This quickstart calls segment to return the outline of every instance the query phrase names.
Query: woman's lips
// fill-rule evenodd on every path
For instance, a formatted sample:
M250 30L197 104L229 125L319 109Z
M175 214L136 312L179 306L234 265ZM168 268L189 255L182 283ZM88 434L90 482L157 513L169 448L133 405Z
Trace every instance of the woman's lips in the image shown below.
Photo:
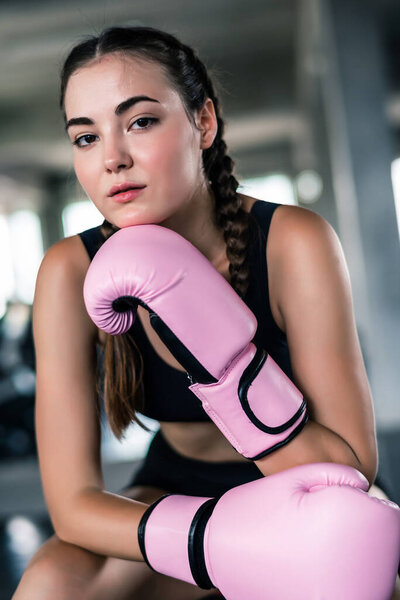
M118 203L125 203L135 199L145 188L146 187L131 189L121 192L117 193L112 196L113 201L117 202Z

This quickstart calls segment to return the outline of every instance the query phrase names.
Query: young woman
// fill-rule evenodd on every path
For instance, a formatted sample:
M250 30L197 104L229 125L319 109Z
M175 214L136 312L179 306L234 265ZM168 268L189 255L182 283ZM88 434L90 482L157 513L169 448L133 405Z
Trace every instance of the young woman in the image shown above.
M105 218L103 225L60 241L48 250L39 271L34 306L34 331L37 359L36 430L43 488L55 533L32 558L13 599L161 599L187 600L207 597L211 592L150 570L145 564L136 537L137 525L149 505L167 492L216 497L235 486L305 463L334 462L355 467L373 484L378 467L373 405L354 321L350 283L341 245L332 227L317 214L302 208L262 202L236 192L238 185L223 137L224 126L220 105L206 69L193 50L170 35L152 28L112 28L75 46L67 58L61 74L61 106L73 152L75 173L83 189ZM120 228L151 223L161 225L180 234L201 252L241 296L257 317L258 327L255 338L299 388L307 401L309 420L297 436L281 448L254 462L239 455L207 415L196 397L188 390L187 374L151 327L147 311L141 307L130 333L115 337L99 332L85 310L82 288L91 259L104 241ZM160 428L138 473L120 495L105 492L101 470L96 347L105 349L105 405L111 427L119 438L138 411L160 421Z

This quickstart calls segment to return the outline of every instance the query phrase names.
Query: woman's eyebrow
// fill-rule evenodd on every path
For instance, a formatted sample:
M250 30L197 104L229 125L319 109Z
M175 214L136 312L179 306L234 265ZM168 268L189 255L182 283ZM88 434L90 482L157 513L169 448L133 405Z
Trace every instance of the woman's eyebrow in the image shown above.
M129 109L132 106L139 102L146 101L159 103L159 101L153 98L143 95L131 97L118 104L114 111L117 116L119 116ZM69 127L76 125L94 125L95 123L93 120L87 117L78 117L67 120L65 127L66 132Z

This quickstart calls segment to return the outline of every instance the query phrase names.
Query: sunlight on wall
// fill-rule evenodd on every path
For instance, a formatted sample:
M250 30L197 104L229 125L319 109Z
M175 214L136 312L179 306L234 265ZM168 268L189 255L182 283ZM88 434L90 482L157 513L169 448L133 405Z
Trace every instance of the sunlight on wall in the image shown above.
M26 210L21 210L13 213L7 217L0 215L0 252L4 259L0 263L0 275L2 283L0 290L0 317L4 314L7 300L14 300L32 304L36 278L43 255L43 248L40 221L36 213Z
M0 287L0 319L3 315L6 308L6 302L13 294L15 287L15 280L13 270L10 247L10 237L8 224L6 216L0 214L0 254L3 258L0 262L0 279L2 283Z
M293 205L297 204L292 182L289 176L282 174L275 174L266 176L244 179L238 189L238 191L258 199L277 203Z
M397 158L392 162L391 169L392 182L395 202L395 207L396 211L397 221L399 236L400 238L400 158Z
M29 304L33 301L34 290L37 274L43 255L43 247L40 222L39 218L36 213L27 210L23 210L12 213L8 218L10 235L10 246L13 260L15 279L15 294L18 299Z
M76 234L85 230L99 225L103 222L104 218L91 201L85 199L84 201L74 202L67 205L62 212L62 220L64 233L65 237Z

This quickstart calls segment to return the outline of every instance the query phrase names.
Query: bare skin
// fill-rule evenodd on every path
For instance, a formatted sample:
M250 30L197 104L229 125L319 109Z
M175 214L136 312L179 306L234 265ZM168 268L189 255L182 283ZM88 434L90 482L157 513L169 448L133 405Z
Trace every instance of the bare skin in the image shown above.
M108 600L112 598L118 600L147 600L151 598L162 598L166 600L195 600L208 596L210 592L184 582L151 571L144 562L134 562L111 557L104 557L58 539L58 535L53 535L39 550L31 560L13 597L14 600L29 598L33 600L45 599L62 600ZM145 486L126 489L123 495L149 505L166 492L163 490Z
M47 253L39 273L34 302L34 328L37 363L36 427L41 474L46 501L56 533L33 557L13 598L17 600L59 599L144 598L204 598L209 592L151 571L143 561L136 537L138 522L149 504L169 490L133 488L118 496L106 492L101 471L100 434L95 411L95 347L102 336L90 320L83 305L82 286L90 261L80 239L75 235L54 245ZM159 223L183 235L228 279L228 268L223 237L213 219L213 197L202 172L202 151L211 146L216 133L216 118L210 99L196 115L196 129L188 120L180 100L156 65L110 56L73 74L68 84L66 98L66 118L90 117L92 124L75 125L68 130L74 146L74 165L79 183L106 219L119 227L147 223ZM315 334L318 345L323 348L320 370L307 367L312 348L301 327L312 327L317 316L323 324L342 320L329 303L325 314L312 312L305 296L301 306L292 306L291 297L304 294L301 280L293 293L295 278L288 267L305 268L311 247L299 244L293 259L290 240L298 240L297 231L306 231L317 245L329 235L323 223L302 208L281 206L274 212L267 244L271 311L278 326L287 334L294 371L308 400L316 422L332 432L325 438L319 431L303 456L303 462L318 461L326 456L336 459L330 440L355 452L360 469L372 483L377 468L372 405L352 319L344 267L334 240L330 240L339 267L331 305L342 310L343 324L331 332L319 326ZM237 454L213 423L160 423L162 430L172 447L185 456L210 461L247 460ZM117 204L107 195L112 184L130 180L146 185L146 190L131 203ZM147 314L139 308L139 316L157 352L174 368L183 369L149 327ZM290 452L278 450L264 463L264 474L292 466ZM156 103L143 103L120 114L114 109L127 97L138 94L158 99ZM345 348L343 361L332 361L326 340ZM140 115L143 120L156 119L153 126L136 129ZM313 277L320 272L305 272L308 291L313 291ZM249 211L254 199L242 196L245 209ZM344 422L342 400L348 406L350 397L352 410L348 409ZM323 368L330 363L332 372L328 380ZM311 251L312 255L328 262L331 258ZM296 321L294 310L301 310L304 319Z

